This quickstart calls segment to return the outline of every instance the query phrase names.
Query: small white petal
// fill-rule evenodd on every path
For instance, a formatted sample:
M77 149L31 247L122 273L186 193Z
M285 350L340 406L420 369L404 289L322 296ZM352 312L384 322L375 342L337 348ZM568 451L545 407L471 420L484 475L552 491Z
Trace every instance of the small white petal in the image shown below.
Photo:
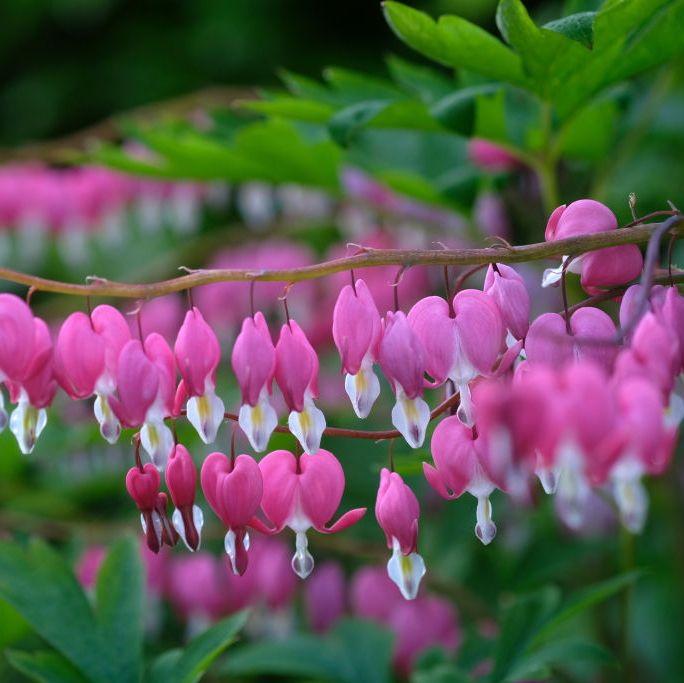
M614 482L614 498L620 513L620 518L623 525L630 533L635 534L639 533L644 529L649 503L648 495L639 477L617 477Z
M424 442L426 429L430 419L430 409L426 402L421 398L409 399L400 387L398 387L397 397L397 401L392 410L392 422L396 429L402 434L409 445L413 448L420 448Z
M557 490L560 476L560 472L558 467L544 468L546 467L540 467L535 470L535 473L539 480L545 493L551 495L555 494Z
M460 395L460 402L457 411L457 415L460 421L466 426L472 428L474 424L474 420L472 402L470 389L468 384L462 384L457 387Z
M269 403L267 393L263 391L256 406L251 406L247 404L243 404L240 408L238 419L238 423L248 439L253 449L257 452L262 452L267 448L270 437L277 424L277 415L274 409Z
M17 441L22 454L30 454L33 450L37 440L47 423L47 412L43 409L38 409L30 405L26 396L22 396L17 406L12 413L9 421L10 429Z
M111 445L115 444L119 437L121 431L121 427L120 423L109 404L107 396L98 393L93 406L95 416L100 426L100 432L103 438Z
M140 432L141 443L144 449L150 457L153 464L162 472L165 468L174 445L173 435L170 429L165 425L163 421L155 421L145 422Z
M151 513L155 534L157 538L158 544L161 548L162 542L162 521L159 515L155 510ZM147 533L147 524L145 518L142 513L140 517L143 531L146 536Z
M171 521L174 528L182 539L186 546L192 553L196 549L191 548L186 539L185 526L181 512L177 509L174 510ZM201 533L204 522L202 509L198 505L193 505L193 522L201 543ZM199 550L200 546L199 543L196 550Z
M5 408L4 394L0 390L0 432L4 431L9 421L9 416Z
M197 397L191 397L187 402L187 418L196 430L202 440L206 444L210 444L215 440L218 429L224 418L224 402L212 391L207 391L203 396Z
M576 530L580 528L585 521L586 505L591 493L591 489L583 471L583 455L581 449L571 442L564 442L557 451L557 460L559 464L559 477L556 495L558 499L558 505L557 509L562 520L570 529Z
M306 579L314 569L314 560L308 549L308 541L305 532L296 532L296 550L291 561L291 565L294 572L302 579Z
M542 287L545 288L552 286L561 281L562 275L563 266L562 265L554 268L545 269L543 273L541 284Z
M304 410L300 412L292 411L288 418L288 424L290 431L297 439L301 445L305 453L310 455L316 453L320 448L321 437L326 426L326 421L323 412L317 408L311 399L305 399Z
M403 597L407 600L413 600L417 595L422 577L426 574L426 568L422 556L417 553L412 553L408 555L402 555L399 543L396 538L393 538L393 550L392 555L387 564L387 570L389 578L397 585Z
M347 373L345 376L345 390L350 399L355 412L359 418L364 419L368 416L381 391L380 383L372 368L372 363L367 366L362 366L357 374L353 375Z
M475 529L476 535L484 545L489 545L496 535L497 528L491 517L492 509L491 503L488 496L479 496L477 500L477 506L476 517L477 521Z
M664 418L664 423L667 428L677 427L681 423L684 418L684 398L678 392L672 392L670 396L670 401L669 405L665 411Z

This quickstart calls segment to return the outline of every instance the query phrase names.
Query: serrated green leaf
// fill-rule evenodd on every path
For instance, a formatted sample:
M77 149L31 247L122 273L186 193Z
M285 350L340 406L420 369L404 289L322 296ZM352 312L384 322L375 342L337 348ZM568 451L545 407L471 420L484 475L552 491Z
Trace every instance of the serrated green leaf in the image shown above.
M458 16L444 15L436 22L426 14L397 2L385 2L383 5L386 19L398 37L415 50L440 63L451 67L468 69L487 77L521 85L524 81L519 57L496 38L480 27Z
M115 683L110 673L110 665L103 656L103 649L93 613L86 597L71 570L54 551L42 542L34 540L26 550L10 542L0 542L0 596L12 605L31 625L40 636L57 650L90 680L96 683Z
M566 37L579 43L589 49L593 48L593 29L596 12L580 12L545 24L544 28L561 34Z
M31 652L9 651L5 653L8 660L15 669L37 683L88 683L87 679L63 657L54 651L41 651Z
M136 683L140 677L142 650L143 609L144 590L143 569L138 545L131 537L122 539L112 546L98 573L96 589L96 613L101 639L104 644L111 674L117 683Z
M213 662L235 639L240 630L244 627L249 614L246 610L219 622L194 639L182 650L173 650L164 654L156 660L151 673L151 683L194 683L199 680Z

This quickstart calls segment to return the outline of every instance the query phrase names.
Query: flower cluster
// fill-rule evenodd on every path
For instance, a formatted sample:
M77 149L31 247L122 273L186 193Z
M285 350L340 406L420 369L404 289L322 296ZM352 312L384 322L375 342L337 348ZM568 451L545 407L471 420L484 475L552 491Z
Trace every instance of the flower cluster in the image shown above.
M431 412L425 392L444 386L448 405L458 409L437 425L429 443L434 465L423 463L426 481L444 498L455 498L467 491L477 499L475 534L486 545L497 535L489 497L496 488L516 498L528 497L533 476L538 476L546 493L556 493L564 519L572 527L580 526L593 488L611 493L626 528L635 533L644 526L648 500L640 478L663 472L671 456L682 411L674 382L684 368L684 300L675 287L629 288L622 300L619 329L607 313L588 304L563 313L545 313L530 322L530 298L523 278L513 267L490 263L482 289L463 289L448 297L426 296L407 311L379 309L368 282L355 276L338 293L332 316L332 338L339 353L346 392L359 419L368 418L382 390L375 366L379 366L394 394L391 422L412 449L423 448L430 421L442 411ZM304 579L314 567L306 532L336 533L359 521L366 508L351 509L331 524L344 492L345 476L337 457L321 447L327 419L318 405L319 357L305 331L288 313L275 342L262 311L246 316L232 348L231 363L243 398L237 415L227 414L215 386L222 353L216 334L196 306L188 311L172 346L157 332L135 338L121 313L107 304L66 318L53 345L47 326L15 295L0 296L0 375L17 407L8 420L3 408L1 424L9 423L23 452L30 453L46 421L45 411L59 386L73 399L95 397L94 410L103 438L114 444L124 427L138 430L136 464L128 473L126 487L139 509L148 547L155 552L182 539L191 551L199 548L204 517L195 500L199 471L166 422L185 414L205 444L213 443L225 417L235 419L256 453L266 452L279 419L273 398L274 382L288 410L287 426L303 454L274 449L258 462L252 455L214 452L202 462L199 477L206 501L226 528L225 549L234 575L246 573L251 529L270 536L290 527L296 536L292 570ZM374 512L391 552L386 571L406 599L415 599L426 568L418 549L419 503L415 494L392 467L382 470ZM544 286L565 279L566 272L580 272L583 289L592 293L633 280L643 266L641 252L631 245L602 249L562 263L560 270L545 272ZM618 223L609 208L592 200L581 200L554 210L546 230L547 240L615 229ZM160 491L163 471L169 495ZM176 510L167 517L168 497ZM142 465L140 448L151 461Z

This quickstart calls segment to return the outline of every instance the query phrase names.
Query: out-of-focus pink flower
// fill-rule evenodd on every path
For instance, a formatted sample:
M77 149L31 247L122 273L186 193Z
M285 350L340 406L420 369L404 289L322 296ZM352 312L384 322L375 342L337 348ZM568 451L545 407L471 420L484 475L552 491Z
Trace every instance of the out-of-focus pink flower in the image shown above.
M378 523L385 533L388 548L393 552L387 564L388 575L397 586L405 599L412 600L417 595L421 580L426 570L422 556L417 553L419 506L417 498L398 473L383 468L376 501L375 512Z
M179 396L189 395L187 403L187 417L205 444L211 443L215 440L218 429L224 418L224 403L215 393L216 372L220 359L220 346L215 334L206 322L197 308L193 307L187 314L176 339L174 350L176 362L182 378L176 397L176 404L179 404Z
M300 244L270 239L221 252L206 266L210 268L242 268L257 272L264 269L278 269L297 268L314 263L314 255L309 248ZM245 317L250 315L250 282L226 282L199 287L194 290L194 298L209 324L222 338L233 331ZM312 282L301 282L292 289L288 297L288 303L293 317L307 323L319 312L316 303L316 285ZM257 282L253 285L254 309L269 312L282 305L279 301L285 282Z
M388 624L397 636L394 649L394 662L397 669L405 675L409 674L420 653L429 648L437 646L442 648L450 655L454 654L460 645L462 638L458 616L452 604L446 600L435 596L420 596L415 601L399 604L390 614Z
M273 451L260 461L259 465L263 478L263 491L262 508L265 515L275 525L277 532L288 526L296 533L296 551L292 559L292 568L300 578L305 578L313 571L314 561L308 550L307 531L312 527L322 533L336 533L356 523L365 513L366 508L353 509L344 514L332 526L327 526L340 504L345 482L343 469L333 454L321 448L315 455L303 454L297 458L290 452L282 450Z
M428 297L418 302L409 312L409 322L422 342L426 353L426 370L439 385L448 379L452 380L460 394L459 418L468 426L473 426L473 419L469 383L479 376L490 374L504 343L504 326L499 309L493 298L478 290L463 290L454 297L452 318L447 301L439 297Z
M244 454L237 456L234 461L219 451L209 455L202 464L201 475L202 488L209 504L228 530L224 541L225 549L230 561L233 573L241 575L245 573L248 563L249 536L247 529L247 525L266 530L255 516L262 501L263 487L262 475L259 467L253 458Z
M198 551L201 540L201 532L203 525L203 514L201 508L195 504L195 498L197 482L197 472L193 461L187 449L182 444L176 444L171 453L165 475L167 487L175 508L172 518L172 524L188 548L192 551Z
M488 268L484 285L484 292L493 298L499 309L504 324L510 335L517 340L524 339L529 327L530 307L531 309L530 298L524 280L513 268L504 264L498 264L495 269L491 264Z
M318 357L302 329L293 319L282 326L278 342L275 348L275 378L290 411L288 422L289 428L307 454L313 454L319 450L321 438L326 425L325 417L313 400L319 396L317 384L319 367Z
M185 308L182 298L177 293L153 298L145 303L140 313L142 317L142 325L146 334L155 332L163 336L170 345L174 343L184 318ZM131 336L138 336L138 324L135 315L129 313L128 320Z
M10 429L14 435L23 454L28 454L32 452L37 440L47 423L47 415L45 408L51 404L57 389L57 383L54 373L53 348L49 330L45 322L39 318L34 318L33 356L25 377L21 382L7 381L11 401L18 404L10 418Z
M151 333L145 340L144 344L138 340L133 339L126 343L121 352L117 370L117 380L118 398L113 397L109 400L115 413L123 425L131 428L142 427L140 434L142 446L159 469L164 469L174 444L173 435L163 419L172 415L174 406L175 382L175 366L173 353L165 340L158 333Z
M387 623L389 616L396 605L404 601L398 587L389 577L385 567L364 566L357 570L352 579L350 587L350 599L352 610L355 615L382 623Z
M159 473L153 464L147 462L141 470L137 467L131 468L126 477L126 487L129 494L141 512L141 524L145 535L148 548L155 553L159 552L162 544L164 527L166 520L159 508L159 496L160 478Z
M344 572L338 563L330 561L323 564L316 568L306 583L304 591L304 603L309 622L313 630L318 633L325 633L345 613L346 593L346 586Z
M78 560L76 567L76 576L83 587L88 590L93 589L95 586L97 575L101 565L106 555L107 549L103 546L95 545L87 547Z
M253 587L253 596L255 600L262 600L271 610L280 610L290 603L294 596L297 586L297 578L291 570L291 559L288 546L281 540L277 538L266 538L259 536L254 539L250 549L252 559L245 574L242 578L248 579Z
M341 290L334 309L332 327L333 337L342 361L342 369L345 373L345 388L357 416L361 418L366 418L380 393L380 383L372 369L378 355L378 347L382 334L382 325L380 315L370 292L364 281L360 279L355 281L354 286L347 285Z
M570 318L571 335L567 331L565 321L561 315L554 313L546 313L533 320L525 341L525 349L528 362L535 364L545 364L551 367L560 367L569 363L589 360L603 366L608 372L612 369L618 350L616 339L617 331L613 322L609 315L599 309L592 307L584 307L575 311Z
M497 530L491 516L492 508L489 497L496 487L484 467L483 446L482 442L474 433L473 429L464 425L456 416L446 418L439 423L432 437L431 450L436 467L423 462L423 472L429 484L443 497L447 499L459 497L466 490L477 499L477 505L475 534L486 546L494 539Z
M480 138L472 138L468 143L468 155L473 164L485 171L492 173L500 173L510 171L520 166L519 160L499 144Z
M389 310L384 321L383 335L379 347L379 363L385 375L390 382L396 397L396 402L392 412L392 422L412 448L418 448L422 445L430 415L429 407L422 397L426 364L426 353L419 337L409 323L405 314L400 311L393 313Z
M238 381L242 396L242 402L239 413L239 425L248 438L251 445L258 452L265 450L271 435L277 424L277 415L269 401L272 390L272 383L275 375L276 361L275 349L263 314L259 310L255 315L244 319L241 331L236 340L231 357L232 366Z
M509 239L511 232L511 228L504 203L498 194L493 192L486 191L479 194L476 200L473 211L475 227L479 229L485 235L492 237L501 237L505 239Z

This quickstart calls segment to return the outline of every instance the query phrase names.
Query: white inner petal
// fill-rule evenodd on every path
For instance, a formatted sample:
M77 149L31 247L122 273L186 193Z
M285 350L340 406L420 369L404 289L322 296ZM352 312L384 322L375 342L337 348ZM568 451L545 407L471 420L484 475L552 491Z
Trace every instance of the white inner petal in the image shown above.
M392 422L396 429L402 434L409 445L413 448L420 448L424 442L426 429L430 419L430 409L426 402L420 397L413 399L407 397L402 387L397 384L397 401L392 410Z
M345 374L345 390L350 399L355 412L359 418L364 419L368 416L381 391L379 380L373 371L372 361L365 359L357 375Z
M156 421L146 421L140 432L141 443L144 449L150 457L153 464L162 472L165 468L174 445L173 435L171 431L161 419Z
M238 423L248 439L253 449L257 452L262 452L267 448L270 437L277 424L277 416L274 408L270 405L267 392L264 388L259 396L259 400L256 406L251 406L248 404L243 404L240 408L238 419Z
M109 397L98 392L93 407L95 416L100 426L100 432L103 438L111 445L115 444L119 437L121 430L121 426L119 421L109 405Z
M302 579L306 579L314 569L314 560L308 549L308 541L305 532L300 531L296 533L296 549L291 561L291 565L294 572Z
M195 397L191 397L187 402L187 418L196 430L202 440L206 444L210 444L215 440L218 429L224 418L224 411L225 409L223 401L217 396L213 390L208 390L203 396Z
M23 391L18 404L11 414L9 422L10 429L17 441L22 454L30 454L33 450L37 440L47 423L47 414L45 409L38 409L30 405L27 395Z
M304 409L300 412L292 411L288 418L288 424L290 431L297 439L303 448L304 452L311 455L317 453L320 448L321 437L326 426L326 422L325 417L322 411L316 407L312 399L307 396L304 401Z
M426 572L426 568L422 556L417 553L412 553L404 556L401 552L400 545L397 539L393 537L393 550L392 555L387 564L387 570L389 578L397 585L403 597L407 600L413 600L417 595L422 577Z

